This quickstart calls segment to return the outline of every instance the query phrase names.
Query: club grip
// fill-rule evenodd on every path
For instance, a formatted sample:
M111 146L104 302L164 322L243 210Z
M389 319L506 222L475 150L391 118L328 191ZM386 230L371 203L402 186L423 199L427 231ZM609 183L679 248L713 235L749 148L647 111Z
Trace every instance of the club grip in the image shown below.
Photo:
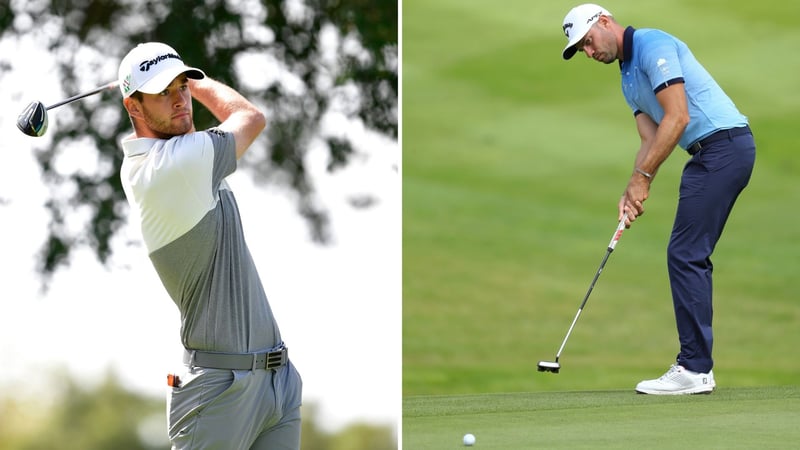
M613 251L617 244L621 236L625 229L625 223L627 219L627 214L624 214L617 227L608 246L608 250L609 252Z

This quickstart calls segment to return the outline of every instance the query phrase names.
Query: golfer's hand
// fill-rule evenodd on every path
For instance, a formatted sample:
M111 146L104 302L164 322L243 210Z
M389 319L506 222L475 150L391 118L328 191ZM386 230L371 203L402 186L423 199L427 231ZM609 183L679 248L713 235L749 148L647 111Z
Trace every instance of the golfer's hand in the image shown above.
M641 216L645 211L643 204L647 199L649 195L650 180L643 176L634 173L630 180L624 194L620 200L618 207L619 211L619 215L618 220L622 220L623 215L627 214L626 224L626 228L630 228L631 224L635 221L637 217Z

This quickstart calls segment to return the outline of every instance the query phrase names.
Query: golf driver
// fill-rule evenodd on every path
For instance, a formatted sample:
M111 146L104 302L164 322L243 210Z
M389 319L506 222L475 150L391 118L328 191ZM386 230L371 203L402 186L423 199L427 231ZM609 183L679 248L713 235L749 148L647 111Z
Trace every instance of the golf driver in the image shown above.
M47 111L72 102L107 90L114 90L119 84L115 81L84 93L79 94L57 103L46 107L40 102L36 101L29 104L18 117L17 122L17 126L24 134L34 137L40 137L47 131L48 122Z
M578 320L585 305L610 255L613 251L625 228L625 224L627 217L626 213L619 223L613 235L606 252L583 300L575 316L557 353L554 361L538 361L538 372L546 372L559 373L560 369L559 359L570 335L575 325Z

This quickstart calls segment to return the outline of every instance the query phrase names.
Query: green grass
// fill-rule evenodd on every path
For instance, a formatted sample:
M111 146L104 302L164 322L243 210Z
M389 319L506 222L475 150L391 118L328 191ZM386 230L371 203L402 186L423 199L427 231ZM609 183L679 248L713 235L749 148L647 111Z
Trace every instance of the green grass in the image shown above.
M616 203L625 186L639 142L633 119L620 93L618 69L578 57L566 63L559 56L565 42L559 26L570 5L559 2L506 1L494 6L479 0L405 0L403 7L402 125L403 147L403 387L405 396L518 392L629 390L641 379L656 377L667 369L678 350L664 253L675 209L680 172L688 156L678 148L659 172L646 205L647 213L623 237L608 263L560 360L566 369L559 376L536 376L537 360L552 359L602 257L616 223ZM739 200L715 253L715 372L720 388L793 385L800 375L800 308L797 275L800 268L800 161L796 123L800 113L800 92L797 88L800 2L692 0L670 2L619 0L607 6L623 24L664 28L685 41L749 119L756 137L758 156L751 183Z
M664 397L637 395L630 391L603 391L490 394L451 396L415 396L404 399L403 448L420 450L429 449L441 450L463 448L461 441L463 434L471 433L476 436L475 448L486 449L625 448L670 449L702 448L713 449L775 449L792 448L800 439L800 387L795 386L721 389L711 395Z

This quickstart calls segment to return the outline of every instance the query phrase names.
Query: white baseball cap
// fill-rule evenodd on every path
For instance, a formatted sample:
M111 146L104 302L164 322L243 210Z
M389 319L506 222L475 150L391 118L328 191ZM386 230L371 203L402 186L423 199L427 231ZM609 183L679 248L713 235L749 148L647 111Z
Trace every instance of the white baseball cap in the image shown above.
M562 52L562 56L565 60L569 60L577 51L575 46L588 32L601 16L613 16L610 12L599 5L586 3L578 6L570 10L564 19L562 28L569 42Z
M127 54L120 63L118 74L119 87L124 99L137 91L149 94L156 94L162 92L179 74L186 73L187 77L194 79L201 79L206 76L201 70L185 65L176 51L171 47L165 44L157 42L151 42L138 45Z

